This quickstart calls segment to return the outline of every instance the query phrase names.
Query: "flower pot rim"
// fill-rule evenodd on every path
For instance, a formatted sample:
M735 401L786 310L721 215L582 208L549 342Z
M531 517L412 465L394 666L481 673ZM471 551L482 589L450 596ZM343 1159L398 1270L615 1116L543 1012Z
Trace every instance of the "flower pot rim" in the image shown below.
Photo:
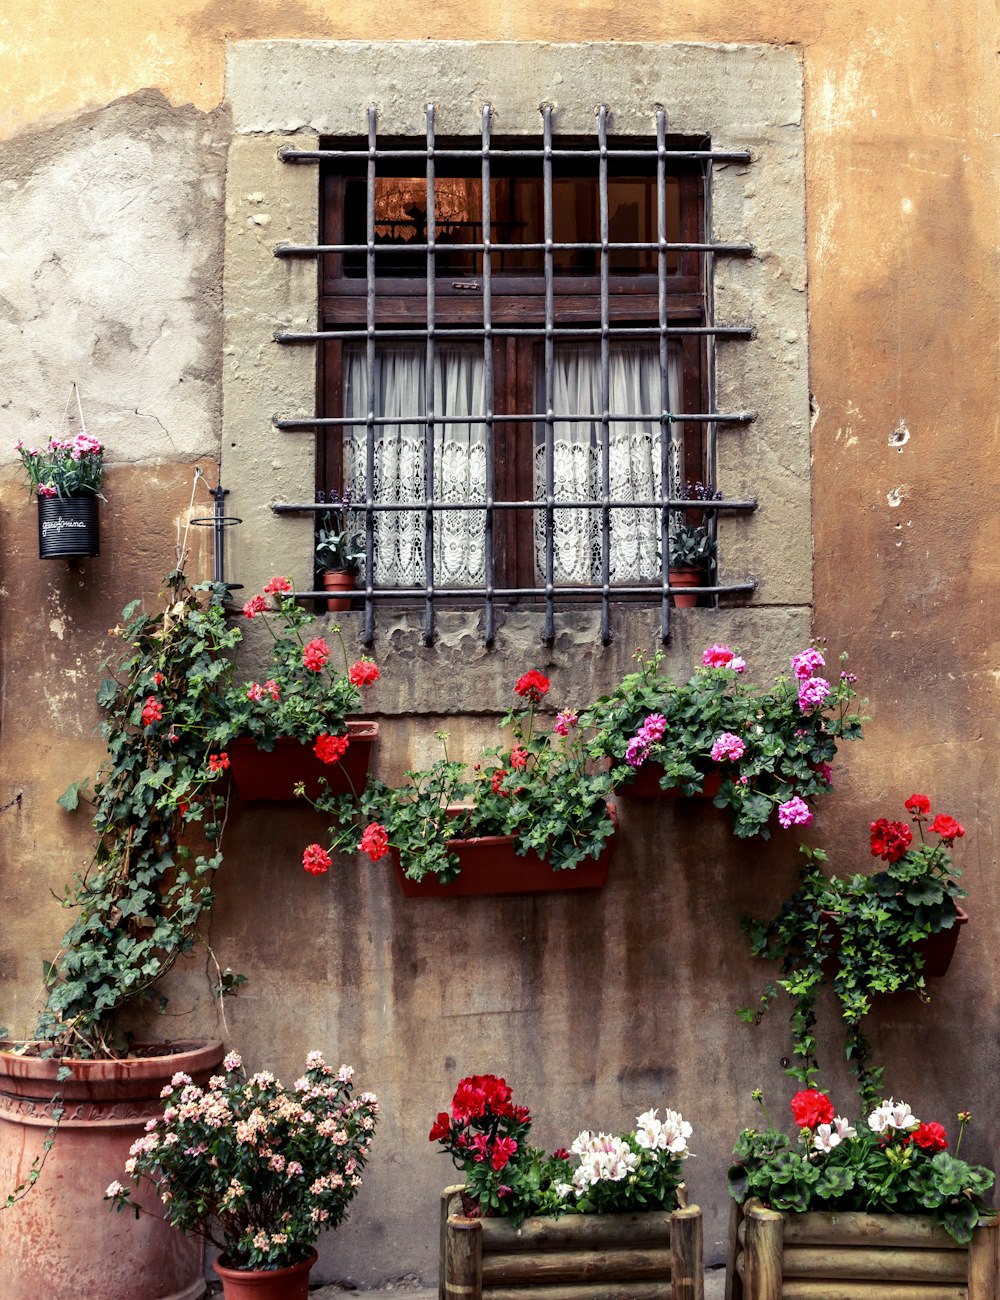
M294 1272L301 1272L304 1265L310 1270L318 1260L318 1253L314 1247L309 1247L307 1255L301 1260L293 1264L275 1269L236 1269L227 1264L224 1256L219 1256L213 1263L213 1268L221 1278L228 1277L235 1279L244 1279L250 1276L260 1275L268 1280L281 1278L289 1275Z
M955 920L955 925L960 926L969 922L969 915L961 905L957 901L955 904L956 911ZM831 920L837 920L843 913L834 909L824 908L820 910L820 915ZM948 929L954 929L948 926L946 930L936 931L927 938L933 938L939 934L946 933Z
M377 739L379 732L379 722L372 719L354 718L345 721L345 725L352 740L360 741ZM297 736L283 735L275 737L274 742L275 747L287 748L295 744L310 751L316 741L300 740ZM258 744L258 738L251 735L241 735L228 742L228 745L243 749L252 747L263 753L275 752L272 750L261 750Z
M517 833L508 835L495 835L449 838L445 843L455 851L468 846L473 846L486 848L512 844L518 837ZM615 833L619 828L620 822L616 805L610 799L606 804L609 816L613 824ZM446 811L449 816L456 816L470 809L471 805L461 804L452 804L447 807Z
M116 1058L44 1057L15 1052L14 1048L24 1044L11 1040L0 1041L0 1075L8 1088L49 1088L65 1095L72 1095L75 1089L84 1088L89 1097L99 1090L116 1090L131 1084L141 1090L152 1079L167 1078L176 1072L193 1073L210 1071L222 1060L224 1045L221 1039L185 1039L172 1043L139 1043L135 1047L171 1047L176 1050L147 1055L127 1055ZM64 1064L71 1069L71 1077L61 1081L56 1076ZM29 1044L40 1040L23 1040Z

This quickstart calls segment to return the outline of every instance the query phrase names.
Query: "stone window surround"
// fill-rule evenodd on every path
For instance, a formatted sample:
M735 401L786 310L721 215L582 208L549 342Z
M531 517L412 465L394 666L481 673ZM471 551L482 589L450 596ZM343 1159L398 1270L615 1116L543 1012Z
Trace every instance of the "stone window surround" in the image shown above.
M434 102L440 135L476 134L487 102L503 134L538 136L541 103L553 103L556 134L593 134L596 105L606 102L613 134L650 136L656 104L664 104L670 132L710 136L714 149L751 150L752 165L715 165L711 238L755 245L752 259L719 259L714 273L717 322L754 324L753 342L719 342L716 366L718 408L756 410L754 425L719 429L717 478L727 497L759 499L755 514L720 519L720 582L756 579L757 591L722 609L685 611L672 617L668 667L684 674L709 640L730 641L776 671L811 635L811 552L802 65L797 49L787 46L641 43L567 44L532 42L336 42L234 41L227 52L227 96L233 115L226 202L222 482L231 492L226 508L245 522L229 536L230 578L255 591L275 572L287 572L301 589L311 585L311 518L272 513L271 502L309 500L314 479L312 434L277 432L271 417L314 414L315 352L311 345L277 345L274 331L315 329L318 279L314 260L273 257L275 244L316 242L319 198L315 166L280 162L279 147L314 148L319 135L364 135L369 103L378 105L380 133L420 136L427 102ZM496 646L483 648L479 611L441 610L435 646L422 646L420 614L379 609L375 657L402 650L406 669L388 674L378 704L387 712L505 709L511 676L529 666L570 667L582 694L592 698L628 670L635 647L652 647L660 636L657 607L614 606L612 646L600 647L597 609L558 610L555 646L540 645L541 610L499 612ZM339 616L350 636L361 615Z

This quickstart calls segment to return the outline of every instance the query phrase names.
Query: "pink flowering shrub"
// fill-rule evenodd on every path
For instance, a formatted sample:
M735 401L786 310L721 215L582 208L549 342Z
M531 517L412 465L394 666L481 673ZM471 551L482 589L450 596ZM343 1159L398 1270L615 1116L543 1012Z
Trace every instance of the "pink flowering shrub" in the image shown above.
M373 1139L379 1107L374 1093L353 1094L353 1069L346 1065L335 1071L317 1051L307 1055L305 1074L288 1090L268 1071L247 1077L238 1054L230 1051L223 1063L225 1074L212 1077L205 1089L193 1083L188 1075L179 1072L163 1090L164 1112L147 1123L145 1134L134 1142L124 1172L136 1189L145 1180L158 1191L166 1220L188 1235L200 1237L221 1249L227 1266L238 1269L282 1268L301 1261L322 1232L340 1225L358 1188ZM133 1205L129 1189L116 1179L104 1195L120 1211Z

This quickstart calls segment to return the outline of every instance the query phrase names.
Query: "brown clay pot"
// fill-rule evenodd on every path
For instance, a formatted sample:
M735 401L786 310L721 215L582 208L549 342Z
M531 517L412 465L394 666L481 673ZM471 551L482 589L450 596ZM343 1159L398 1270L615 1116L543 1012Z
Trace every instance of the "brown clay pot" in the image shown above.
M699 587L706 584L706 574L700 569L682 569L670 567L669 572L669 583L671 587ZM692 608L698 606L699 598L698 593L675 592L672 597L675 608Z
M215 1261L213 1266L222 1281L225 1300L307 1300L309 1285L309 1273L317 1258L317 1252L312 1248L307 1259L285 1268L268 1270L235 1270L228 1267L223 1259Z
M961 930L969 921L969 914L957 903L955 922L951 928L939 931L922 940L917 946L923 960L922 972L925 977L940 978L947 973L956 950ZM838 970L837 954L840 948L840 934L837 925L837 913L823 909L821 914L831 925L831 950L822 967L825 977L833 980Z
M353 572L346 570L325 570L322 575L322 581L323 589L330 592L346 593L353 592L356 587L356 576ZM351 597L347 595L329 596L326 601L327 610L331 612L345 612L351 608Z
M635 770L635 775L632 781L615 788L616 797L643 799L681 798L685 797L681 787L674 786L663 789L660 784L663 773L663 765L655 761L648 761ZM701 791L690 797L694 799L713 800L721 786L721 773L716 771L706 774Z
M326 779L333 794L360 794L365 788L374 745L379 734L379 724L371 721L350 721L346 725L350 741L347 751L338 763L324 763L316 755L312 746L291 737L279 737L272 751L259 750L251 737L239 737L226 747L230 760L230 773L237 793L244 802L294 800L296 783L303 782L308 797L315 798L321 791L321 779Z
M103 1200L105 1189L114 1179L127 1183L124 1168L133 1141L144 1133L146 1121L163 1110L159 1092L175 1073L181 1070L203 1085L222 1059L222 1042L179 1042L175 1054L139 1056L118 1060L67 1060L73 1075L61 1083L55 1078L61 1062L0 1050L0 1192L5 1196L24 1181L50 1130L53 1098L61 1094L65 1113L39 1179L26 1196L0 1214L2 1273L0 1290L5 1300L80 1300L81 1296L108 1300L193 1300L204 1295L202 1242L185 1237L163 1220L157 1195L148 1186L134 1196L146 1212L139 1217L111 1210Z
M597 859L586 858L572 870L555 870L534 851L522 856L515 852L516 836L490 836L448 840L448 847L460 860L460 875L449 884L442 884L436 875L430 873L418 882L404 875L397 852L391 850L396 879L403 895L408 898L478 896L560 891L601 888L606 882L613 845L610 836ZM609 814L617 829L618 819L614 807L609 805Z

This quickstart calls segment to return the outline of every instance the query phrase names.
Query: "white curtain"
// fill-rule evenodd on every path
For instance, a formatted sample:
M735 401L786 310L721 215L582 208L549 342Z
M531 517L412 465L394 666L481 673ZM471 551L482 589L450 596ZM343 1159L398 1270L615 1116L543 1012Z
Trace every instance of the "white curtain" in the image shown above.
M375 500L385 503L412 503L427 498L425 454L426 356L424 345L400 344L378 348L374 374L374 414L376 418L405 417L413 421L375 426ZM468 424L434 425L434 498L449 502L481 501L485 495L485 425L471 420ZM482 585L485 579L485 512L478 509L434 512L434 578L436 587ZM387 586L425 585L425 514L412 510L375 513L375 582ZM434 360L434 409L436 419L482 415L486 409L483 354L476 346L437 345ZM369 408L365 348L352 345L344 353L344 415L365 418ZM357 500L366 497L366 431L364 426L346 427L344 438L345 482Z
M610 495L613 500L651 500L661 495L660 408L659 352L656 343L613 344L610 356L609 413L639 415L637 420L610 423ZM580 415L582 419L553 425L554 496L557 501L600 499L602 481L601 370L599 345L568 345L555 348L553 411L559 415ZM619 584L659 580L661 570L659 510L622 508L610 510L610 581ZM592 584L601 580L601 514L599 510L554 510L554 578L555 582ZM683 461L683 424L670 424L670 495L679 495ZM671 350L668 367L668 411L677 412L680 406L680 356ZM545 428L536 428L535 459L536 499L545 496ZM540 575L545 573L544 515L538 512L535 531L536 564ZM540 365L536 378L538 410L544 409L544 377Z

